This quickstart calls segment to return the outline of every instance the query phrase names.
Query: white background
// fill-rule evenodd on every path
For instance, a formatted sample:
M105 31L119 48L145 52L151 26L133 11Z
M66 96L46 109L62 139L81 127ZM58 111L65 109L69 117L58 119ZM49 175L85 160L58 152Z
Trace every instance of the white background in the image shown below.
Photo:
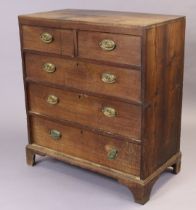
M196 209L196 163L196 143L195 138L196 110L196 68L196 0L147 0L101 0L95 1L91 0L36 0L1 0L0 3L0 210L51 210L58 209L75 210L79 209L92 210L124 210L141 208L146 209L179 209L186 209L191 210ZM176 176L168 173L164 173L157 182L154 187L152 192L151 199L145 206L141 206L133 202L133 198L129 190L112 179L89 172L48 158L38 164L34 168L26 166L24 148L27 141L26 121L24 99L20 53L18 25L17 15L41 11L55 10L65 8L91 9L129 11L152 13L174 14L187 16L186 41L184 87L182 122L181 148L183 155L182 170L180 174Z

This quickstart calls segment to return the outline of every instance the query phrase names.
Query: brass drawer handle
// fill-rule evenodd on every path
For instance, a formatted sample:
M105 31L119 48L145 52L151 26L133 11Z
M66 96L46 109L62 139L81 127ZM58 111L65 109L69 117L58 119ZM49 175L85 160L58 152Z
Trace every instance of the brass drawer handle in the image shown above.
M47 44L51 43L53 40L53 36L49 33L45 32L41 34L40 37L40 38L42 41L43 42Z
M59 140L61 137L62 136L60 131L53 129L52 130L51 129L49 133L51 137L51 138L55 140Z
M111 51L115 49L116 45L116 44L113 40L105 39L103 40L99 43L99 47L100 46L102 50L109 51Z
M113 148L108 152L107 156L109 160L113 160L116 159L118 152L118 150L114 148Z
M111 84L116 82L117 77L113 74L109 73L103 73L101 77L101 80L105 83Z
M54 73L56 70L56 66L54 64L50 63L47 63L43 64L42 68L45 72L50 73Z
M50 105L55 105L59 102L59 98L57 96L53 95L49 95L47 99L47 103L52 104Z
M116 117L117 113L115 109L111 107L105 107L102 109L102 113L107 117Z

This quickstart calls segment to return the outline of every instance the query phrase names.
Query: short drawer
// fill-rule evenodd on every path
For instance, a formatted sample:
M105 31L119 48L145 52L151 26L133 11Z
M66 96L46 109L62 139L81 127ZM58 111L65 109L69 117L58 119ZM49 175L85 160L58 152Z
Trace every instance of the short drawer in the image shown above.
M106 95L134 101L141 101L141 71L128 69L96 64L84 62L77 62L72 60L59 58L50 56L45 56L30 54L26 54L25 60L27 77L35 80L39 80L61 85L72 87L78 89Z
M50 53L61 54L71 56L75 55L74 54L74 49L73 32L70 30L61 30L42 27L24 26L22 27L23 37L22 35L23 41L23 48L26 49Z
M32 117L30 121L31 123L32 143L49 148L62 153L83 159L124 172L134 175L139 176L140 172L140 145L130 143L110 138L100 135L95 134L92 132L64 125L40 118Z
M99 60L106 61L123 64L140 66L141 64L141 38L136 36L126 35L114 34L106 33L94 32L80 31L78 34L78 51L79 57L83 57L83 58Z
M30 111L53 117L54 118L65 120L78 123L89 127L93 129L97 129L105 131L114 134L116 134L132 138L140 139L141 123L141 107L136 105L115 101L108 100L103 98L96 97L65 90L58 89L36 84L30 83L28 87L28 97L30 105Z

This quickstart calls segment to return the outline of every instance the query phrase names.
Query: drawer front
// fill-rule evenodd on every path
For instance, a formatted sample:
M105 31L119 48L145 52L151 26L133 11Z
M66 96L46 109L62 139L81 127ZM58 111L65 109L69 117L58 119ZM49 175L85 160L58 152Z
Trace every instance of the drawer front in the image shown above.
M141 38L139 37L127 35L123 35L106 33L92 32L80 31L78 34L78 48L79 56L84 58L100 60L123 64L133 65L140 66L141 64Z
M64 85L78 89L102 94L110 96L113 96L129 100L140 101L141 89L141 72L136 70L131 70L103 65L99 65L90 63L79 62L48 56L43 56L30 54L26 54L26 67L27 77L34 79L41 80L62 85Z
M131 70L120 68L103 65L99 65L90 63L82 62L78 62L77 67L73 70L67 68L65 79L65 84L72 87L87 91L103 94L107 96L112 96L134 101L141 101L141 72L136 70Z
M26 72L26 76L29 78L36 80L44 81L49 82L55 84L64 85L67 74L66 73L68 69L69 71L69 72L74 70L76 63L73 61L50 56L37 55L33 54L26 54L25 56Z
M79 123L86 126L97 129L106 131L107 132L124 136L132 138L140 139L141 121L141 107L135 105L119 102L107 100L105 99L87 95L69 91L62 90L34 84L29 84L28 91L29 97L30 109L32 112L39 113L60 119Z
M72 56L74 55L74 51L73 32L70 30L61 30L42 27L23 26L22 28L23 34L23 48L26 49L44 52L50 53L61 54L65 55Z
M115 169L135 175L139 177L140 171L140 145L133 144L126 142L106 137L101 135L97 135L92 132L87 131L76 128L63 125L47 120L33 117L31 120L31 125L32 139L35 144L49 148L59 152L83 159Z

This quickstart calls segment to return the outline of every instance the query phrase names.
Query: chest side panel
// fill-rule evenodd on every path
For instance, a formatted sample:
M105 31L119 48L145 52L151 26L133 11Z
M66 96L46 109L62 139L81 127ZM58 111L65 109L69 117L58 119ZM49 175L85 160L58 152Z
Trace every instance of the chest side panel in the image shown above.
M143 134L142 173L142 177L144 178L148 176L175 154L179 152L180 138L181 111L182 97L183 64L184 56L184 45L185 19L182 18L177 21L152 28L146 31L146 40L143 77L144 98L143 117Z

